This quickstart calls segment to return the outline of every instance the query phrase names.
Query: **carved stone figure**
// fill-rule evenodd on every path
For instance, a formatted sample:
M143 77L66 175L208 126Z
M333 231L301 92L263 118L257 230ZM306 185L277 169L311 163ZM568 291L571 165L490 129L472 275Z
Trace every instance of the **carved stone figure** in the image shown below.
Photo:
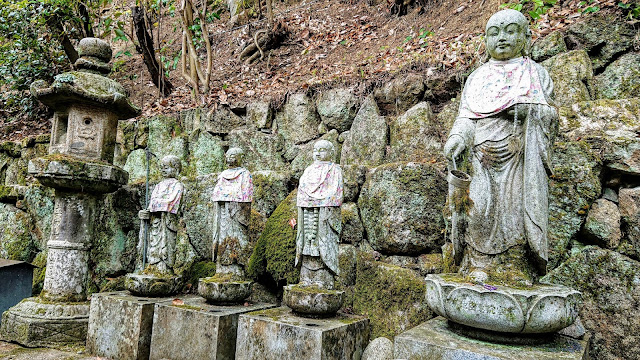
M182 195L184 191L184 185L176 178L181 170L181 163L178 157L171 155L165 157L160 161L161 173L164 179L154 187L149 203L147 208L139 211L138 215L142 222L138 246L138 254L142 255L146 250L146 264L145 269L141 269L142 263L138 262L138 269L144 271L151 268L154 272L173 274L176 242L179 220L179 212ZM148 241L145 246L145 231L148 232ZM145 222L148 222L148 229L145 230Z
M226 154L226 160L228 168L219 175L212 198L214 203L213 222L213 259L217 264L216 273L230 273L244 278L244 269L253 251L248 232L249 223L251 212L251 203L253 199L253 186L251 174L246 168L241 167L244 156L243 149L235 147L228 150Z
M554 128L557 123L557 113L552 104L553 83L546 70L527 56L531 35L526 18L516 10L503 10L493 15L486 25L486 46L491 59L471 74L464 87L459 113L445 145L444 154L454 165L467 149L472 176L469 188L466 215L467 224L462 234L452 241L467 243L455 248L464 249L461 272L483 283L493 274L508 274L509 281L531 285L538 275L545 275L547 262L548 180L550 173L550 149ZM454 202L461 199L449 199Z
M321 288L333 289L335 277L339 273L338 262L338 245L342 228L341 213L340 207L343 199L343 182L342 171L339 165L330 161L334 153L334 147L329 141L321 140L314 144L313 155L314 163L306 168L300 179L297 197L298 215L298 226L296 242L296 266L301 263L300 285L315 285Z

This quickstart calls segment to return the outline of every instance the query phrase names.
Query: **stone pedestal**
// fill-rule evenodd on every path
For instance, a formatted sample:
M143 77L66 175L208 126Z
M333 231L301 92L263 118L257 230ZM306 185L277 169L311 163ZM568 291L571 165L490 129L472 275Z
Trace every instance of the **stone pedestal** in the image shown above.
M559 359L570 360L588 359L587 350L588 339L578 340L556 334L549 343L537 345L506 345L471 339L457 334L447 325L447 320L441 317L437 317L403 333L395 337L394 346L394 358L412 360L449 359L482 360L555 360Z
M85 342L89 317L89 302L79 302L75 303L46 301L40 298L28 298L3 313L0 331L3 340L16 342L28 347L40 347L64 344L81 345Z
M184 305L175 305L170 302L156 304L154 315L150 355L151 360L169 359L176 360L231 360L236 359L236 336L239 316L244 313L275 307L275 304L260 304L225 306L209 305L203 297L193 296L180 298L184 301Z
M314 319L295 316L289 307L281 307L273 309L263 310L241 315L238 324L238 336L236 348L236 358L246 360L310 360L359 359L369 341L370 331L368 318L338 314L336 317L324 319Z
M136 297L131 295L127 292L115 292L113 293L98 293L92 295L86 346L88 352L97 356L121 360L133 360L148 359L152 334L154 308L157 303L167 302L171 303L173 297L158 298ZM181 338L175 338L178 343Z

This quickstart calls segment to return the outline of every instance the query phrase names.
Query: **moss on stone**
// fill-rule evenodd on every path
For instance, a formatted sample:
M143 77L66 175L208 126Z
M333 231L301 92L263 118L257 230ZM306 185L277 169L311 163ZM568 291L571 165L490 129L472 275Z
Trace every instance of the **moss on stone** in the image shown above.
M190 283L192 288L197 288L197 286L199 279L214 276L216 272L216 266L215 262L209 261L201 261L197 262L193 262L183 273L183 280L187 287Z
M425 291L426 287L423 280L416 274L410 270L393 265L381 263L374 260L371 254L360 252L358 256L357 265L357 273L353 306L355 313L361 315L369 316L372 332L372 338L383 336L392 338L396 335L427 320L432 317L432 312L424 302Z
M37 296L42 290L44 283L45 275L46 271L47 253L46 251L42 251L37 254L32 262L33 265L38 267L34 269L32 285L32 295Z
M282 203L281 202L267 221L265 228L257 242L247 268L247 275L252 278L257 279L266 276L276 283L284 282L289 283L298 283L299 271L294 267L295 257L295 247L296 229L289 224L291 219L297 219L297 215L296 196L297 190L293 190Z

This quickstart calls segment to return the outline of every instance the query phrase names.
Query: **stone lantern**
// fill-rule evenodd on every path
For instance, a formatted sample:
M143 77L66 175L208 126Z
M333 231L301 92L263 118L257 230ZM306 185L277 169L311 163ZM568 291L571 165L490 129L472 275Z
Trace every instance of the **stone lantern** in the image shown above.
M87 299L88 260L98 199L102 195L116 190L128 182L128 173L113 164L117 124L119 119L127 119L139 115L141 110L130 102L122 85L106 77L111 69L108 64L112 56L112 50L107 42L94 38L81 39L78 49L80 58L73 64L76 70L58 75L50 86L43 81L35 81L31 87L32 94L40 101L54 110L49 155L30 161L28 171L44 185L55 189L55 204L52 219L50 239L47 243L48 253L44 285L41 295L24 301L4 313L0 333L4 339L15 341L27 346L40 346L58 343L85 343L89 312L89 303Z

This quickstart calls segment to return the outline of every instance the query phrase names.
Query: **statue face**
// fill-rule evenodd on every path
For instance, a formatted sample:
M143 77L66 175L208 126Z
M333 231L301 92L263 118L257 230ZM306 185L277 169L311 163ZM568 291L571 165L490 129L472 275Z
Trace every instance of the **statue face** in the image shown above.
M232 168L241 166L244 153L238 148L231 148L233 149L229 149L225 155L226 162L229 168Z
M314 161L329 161L332 155L333 151L333 147L330 142L324 141L318 141L314 146L313 153L313 157Z
M168 161L163 160L160 165L160 168L162 176L166 178L171 178L176 177L178 172L176 168Z
M487 50L492 58L498 60L507 60L521 56L527 40L527 28L526 19L518 12L514 10L510 11L505 10L494 15L488 22L486 32L486 42ZM519 14L515 16L512 11Z

